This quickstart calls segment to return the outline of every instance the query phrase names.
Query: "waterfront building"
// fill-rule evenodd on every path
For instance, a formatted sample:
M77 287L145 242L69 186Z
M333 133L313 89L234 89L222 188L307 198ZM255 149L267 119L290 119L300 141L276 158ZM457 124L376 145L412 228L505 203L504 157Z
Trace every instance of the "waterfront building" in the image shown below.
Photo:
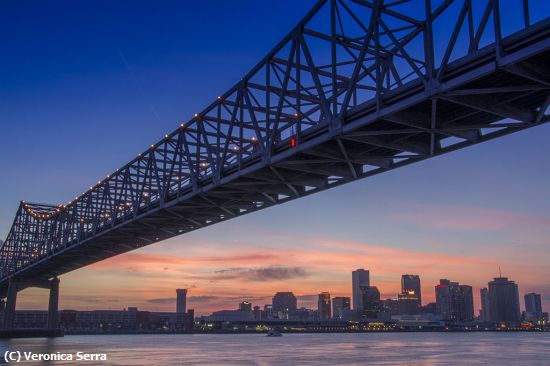
M358 269L352 272L352 292L353 310L358 311L363 311L363 306L362 302L363 296L360 287L363 286L370 286L370 275L368 270L362 269Z
M541 296L540 294L532 293L528 293L524 295L525 307L525 311L529 313L542 313L542 305Z
M331 317L331 303L330 294L327 292L323 292L318 295L318 310L319 318L322 319L330 319Z
M253 309L253 316L254 320L261 320L262 318L262 311L259 306L254 306Z
M422 303L421 298L421 288L420 277L417 275L408 274L404 274L401 278L401 293L408 293L412 291L416 294L419 307Z
M244 302L239 303L239 308L238 306L239 311L246 311L251 312L252 310L252 305L251 303L247 301L242 301Z
M351 309L351 301L350 297L336 297L332 299L332 314L333 318L339 319L343 319L348 316Z
M409 290L409 291L398 294L398 313L401 315L415 315L420 313L420 309L417 295L414 290Z
M273 298L272 303L272 307L273 315L279 319L288 319L296 312L297 308L297 300L295 296L292 292L277 292Z
M484 322L489 322L491 321L490 312L489 297L489 293L488 288L481 288L480 291L481 310L480 311L480 320Z
M492 322L516 322L520 321L520 311L518 287L516 283L505 277L498 277L488 283L490 314L490 318Z
M439 285L435 286L436 300L436 310L437 314L441 315L444 320L451 321L468 322L474 320L473 293L472 287L467 285L461 285L457 282L453 282L446 279L441 279Z
M380 297L380 293L376 286L362 286L360 287L362 294L363 298L362 300L363 310L362 314L368 318L377 318L381 310Z
M388 299L381 301L381 303L382 311L390 316L398 315L399 313L398 300L396 299Z

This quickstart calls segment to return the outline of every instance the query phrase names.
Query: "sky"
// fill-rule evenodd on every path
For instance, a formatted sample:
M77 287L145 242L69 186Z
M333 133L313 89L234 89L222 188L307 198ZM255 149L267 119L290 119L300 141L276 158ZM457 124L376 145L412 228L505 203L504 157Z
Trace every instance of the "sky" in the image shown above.
M351 296L351 271L360 268L370 269L372 285L378 286L384 299L398 296L401 273L420 274L424 302L434 301L434 287L442 277L474 286L476 312L479 307L479 290L499 272L519 283L520 295L534 291L543 294L543 308L550 311L550 175L549 148L550 125L544 125L336 188L180 236L62 275L60 309L121 309L133 305L145 310L175 310L175 288L188 288L188 306L200 314L223 309L235 309L242 299L263 307L277 291L293 291L298 297L298 306L315 307L317 293L328 290L332 296ZM0 240L7 235L20 200L63 204L158 140L233 85L281 39L315 3L310 1L166 1L160 6L154 1L59 1L3 1L0 8ZM18 309L47 309L47 291L28 288L18 296Z

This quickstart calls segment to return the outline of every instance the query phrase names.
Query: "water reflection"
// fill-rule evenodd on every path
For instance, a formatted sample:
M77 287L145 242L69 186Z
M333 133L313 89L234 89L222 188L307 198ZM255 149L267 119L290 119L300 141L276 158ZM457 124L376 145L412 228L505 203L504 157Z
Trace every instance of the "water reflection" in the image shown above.
M481 333L386 333L354 334L286 334L282 337L271 338L256 334L178 335L137 335L71 336L52 339L18 339L0 342L0 349L2 356L6 350L16 350L39 353L70 353L74 355L78 351L86 353L107 353L108 361L77 362L81 365L109 365L132 366L151 365L155 366L176 365L315 365L323 364L344 365L428 365L473 364L510 365L514 364L548 365L548 351L550 347L550 333L503 333L485 332ZM75 361L22 362L22 364L59 365L73 365Z

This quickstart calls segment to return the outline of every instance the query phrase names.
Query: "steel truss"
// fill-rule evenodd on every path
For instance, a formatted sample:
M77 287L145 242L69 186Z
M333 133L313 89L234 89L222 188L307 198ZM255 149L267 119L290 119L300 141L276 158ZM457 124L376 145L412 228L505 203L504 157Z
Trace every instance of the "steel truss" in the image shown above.
M535 23L531 1L506 1L506 7L516 3L521 24L512 30L500 25L511 23L511 19L503 19L498 0L444 0L437 3L427 0L368 1L364 0L325 0L319 2L306 16L265 58L234 86L202 111L124 166L66 205L53 206L21 202L7 240L0 249L0 289L9 277L48 278L115 255L254 211L547 122L550 118L546 113L550 102L549 6Z

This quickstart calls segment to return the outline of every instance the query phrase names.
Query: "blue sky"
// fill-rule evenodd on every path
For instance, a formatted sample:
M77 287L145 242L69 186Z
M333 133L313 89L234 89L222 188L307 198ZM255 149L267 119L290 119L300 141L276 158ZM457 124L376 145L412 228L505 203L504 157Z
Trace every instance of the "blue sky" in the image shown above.
M94 182L122 165L224 92L252 67L296 24L315 2L282 0L272 3L244 0L236 2L204 1L129 2L12 1L2 3L0 14L0 172L0 238L5 239L20 200L50 203L66 203ZM358 266L373 269L373 282L378 282L389 297L397 288L400 274L418 270L430 294L437 279L446 277L479 287L496 275L500 263L505 273L520 283L520 291L538 291L544 294L546 309L550 308L550 199L549 124L370 178L158 244L135 252L145 256L163 255L199 259L215 253L221 257L234 253L288 253L308 275L306 279L288 279L296 292L304 296L324 290L345 295L350 281L346 274ZM85 293L96 293L98 298L112 297L113 302L92 305L106 307L140 306L150 308L164 304L148 300L169 298L178 281L190 285L199 296L213 296L220 288L198 277L197 272L218 273L237 264L245 269L284 265L280 258L225 259L206 266L181 262L177 266L196 269L169 274L175 283L142 294L114 297L121 287L138 286L131 281L140 272L164 271L160 268L139 269L140 258L122 257L69 274L62 279L66 306L85 307ZM261 287L249 287L233 278L222 294L232 301L241 293L264 297ZM342 257L333 270L321 261L303 259L301 255L337 255L352 252L356 259ZM95 276L102 271L121 279L118 287L105 294ZM42 292L31 292L21 306L45 308ZM443 261L457 260L433 271L422 257ZM398 253L418 259L416 263L404 263ZM301 244L307 252L291 254L295 245ZM332 288L320 288L329 279ZM117 267L128 269L123 274L113 269ZM211 307L230 304L222 300ZM201 243L203 252L193 247ZM268 290L281 287L279 282Z

